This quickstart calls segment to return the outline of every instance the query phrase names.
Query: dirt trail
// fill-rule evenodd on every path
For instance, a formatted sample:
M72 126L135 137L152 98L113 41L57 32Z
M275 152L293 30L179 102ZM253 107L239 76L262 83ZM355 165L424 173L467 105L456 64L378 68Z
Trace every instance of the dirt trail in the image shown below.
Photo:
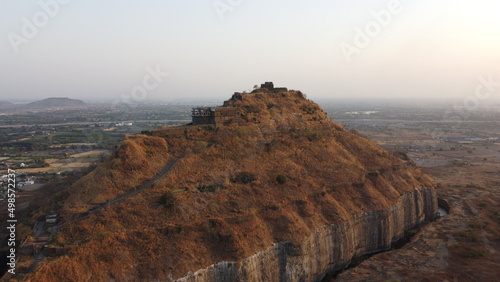
M109 206L120 202L130 198L142 191L150 187L157 181L161 178L168 174L177 162L178 161L187 155L182 155L168 162L165 166L163 170L159 173L152 179L142 184L134 190L130 192L120 196L98 207L93 209L86 214L70 222L64 222L57 225L52 228L53 232L51 238L56 235L60 228L68 224L73 224L85 219L103 209ZM36 269L37 265L44 260L45 256L43 250L42 249L38 255L35 258L31 266L29 267L28 272L29 273Z

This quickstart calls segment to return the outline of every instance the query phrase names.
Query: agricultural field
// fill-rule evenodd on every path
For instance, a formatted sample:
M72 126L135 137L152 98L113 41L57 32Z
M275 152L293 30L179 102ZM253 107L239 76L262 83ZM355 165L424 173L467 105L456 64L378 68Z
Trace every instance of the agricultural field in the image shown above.
M388 281L398 280L467 281L495 281L498 277L498 271L493 271L500 262L497 255L500 250L500 157L500 119L497 111L485 111L477 114L476 119L458 122L441 119L444 109L422 110L417 108L389 109L379 111L375 116L357 115L341 120L344 127L376 142L386 149L399 152L415 163L438 183L438 197L448 206L449 214L421 228L420 232L403 248L372 256L358 265L343 272L337 276L335 281L356 281L365 280ZM413 269L410 274L407 269ZM418 270L413 267L419 265ZM337 108L337 113L342 111Z
M28 111L8 112L0 117L0 169L13 168L20 172L39 174L44 173L50 174L77 171L81 171L100 162L119 144L126 134L132 134L168 125L189 122L190 106L174 106L166 104L164 105L141 105L131 108L118 107L111 109L105 105L94 105L85 110L65 110L32 112Z

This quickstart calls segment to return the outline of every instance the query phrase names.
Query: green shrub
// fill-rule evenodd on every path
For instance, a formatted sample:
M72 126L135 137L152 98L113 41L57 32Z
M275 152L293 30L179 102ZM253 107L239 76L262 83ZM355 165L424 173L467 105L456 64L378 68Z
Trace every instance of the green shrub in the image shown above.
M113 233L109 231L105 231L100 234L99 235L99 239L102 240L103 240L111 236L112 234Z
M403 160L407 161L411 160L410 159L407 154L406 152L402 151L397 151L395 154L397 155L395 156Z
M478 229L485 228L488 224L488 222L469 222L468 225L469 227Z
M198 190L199 191L203 193L211 193L215 192L217 189L221 189L225 188L221 185L217 184L212 184L214 185L204 185L197 188Z
M473 230L469 229L471 230L464 230L457 232L456 231L456 235L462 239L462 240L466 240L470 242L479 242L480 239L478 234L476 234Z
M196 143L195 147L194 145L194 150L195 152L199 152L204 150L208 147L208 143L203 141Z
M253 174L249 172L239 172L235 177L231 179L231 182L235 183L246 184L250 183L256 180L256 176Z
M280 184L285 184L287 180L286 176L281 174L277 176L276 181Z
M470 258L476 258L482 256L484 254L484 250L481 250L473 248L474 249L469 250L468 252L464 254L465 257Z
M238 127L236 130L236 132L237 136L241 138L246 136L247 134L247 133L246 129L242 127Z
M410 237L416 235L420 230L420 228L418 227L414 227L416 228L410 229L405 231L405 235L410 236Z
M171 191L169 191L167 192L161 196L160 200L160 204L166 206L164 207L170 208L174 206L176 199L174 195Z

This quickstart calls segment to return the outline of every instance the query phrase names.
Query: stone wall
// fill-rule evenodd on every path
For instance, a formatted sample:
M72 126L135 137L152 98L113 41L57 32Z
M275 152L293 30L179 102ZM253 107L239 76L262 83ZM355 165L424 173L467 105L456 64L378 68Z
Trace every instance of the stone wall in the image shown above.
M194 116L193 115L192 120L193 125L210 124L212 124L212 120L210 116Z
M209 124L222 125L226 122L233 121L238 121L237 109L233 107L221 107L211 108L205 107L203 108L193 108L192 113L192 121L193 125Z
M213 122L213 118L212 109L209 107L198 107L192 109L192 121L193 125L210 124L214 123Z
M233 121L237 121L237 109L233 107L217 107L216 109L215 107L214 118L214 123L217 125L222 125L226 122Z
M285 87L276 87L278 88L274 88L273 91L276 92L286 92L289 90Z

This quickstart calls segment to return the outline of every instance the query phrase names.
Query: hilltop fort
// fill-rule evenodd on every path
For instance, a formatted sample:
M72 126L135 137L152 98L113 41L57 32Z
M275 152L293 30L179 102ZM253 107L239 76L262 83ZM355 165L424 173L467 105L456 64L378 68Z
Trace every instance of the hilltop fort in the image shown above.
M273 82L266 82L263 84L261 84L260 88L254 90L252 93L264 93L269 92L271 93L284 92L288 91L288 89L284 87L274 87L274 86Z
M192 109L192 124L195 125L208 124L212 124L219 125L237 120L237 113L236 108L232 107L197 107Z
M196 107L192 109L192 125L213 124L217 126L234 122L239 122L239 118L238 113L236 108L229 106L225 103L223 107ZM259 87L251 92L252 94L259 93L271 93L286 92L289 90L284 87L274 87L274 82L266 82ZM233 101L240 99L244 93L235 92L232 98Z

